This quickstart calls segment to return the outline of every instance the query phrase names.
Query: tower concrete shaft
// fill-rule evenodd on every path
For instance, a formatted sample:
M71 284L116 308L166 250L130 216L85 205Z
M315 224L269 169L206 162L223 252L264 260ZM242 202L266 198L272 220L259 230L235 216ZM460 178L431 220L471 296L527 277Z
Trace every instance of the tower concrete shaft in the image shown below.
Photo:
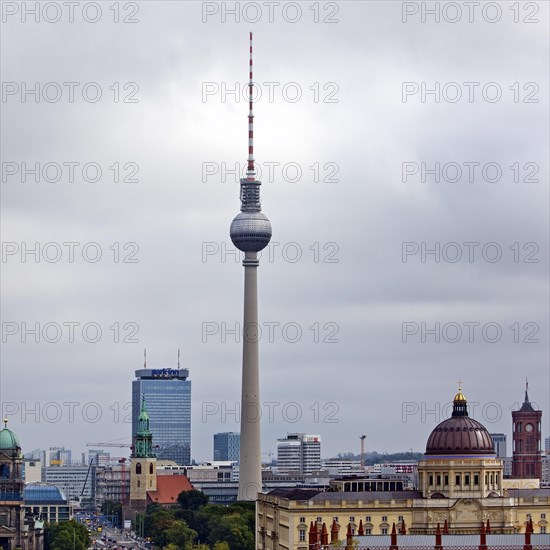
M259 388L259 337L257 287L257 270L259 263L256 252L246 252L243 264L245 272L244 295L243 344L241 414L241 433L238 500L256 500L257 494L262 489L261 466L260 420L261 416Z

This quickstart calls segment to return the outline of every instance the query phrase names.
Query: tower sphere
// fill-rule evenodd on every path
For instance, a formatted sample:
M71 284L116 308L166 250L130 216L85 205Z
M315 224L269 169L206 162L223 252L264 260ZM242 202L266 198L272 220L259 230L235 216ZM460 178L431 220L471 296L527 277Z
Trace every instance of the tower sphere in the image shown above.
M269 220L261 211L246 211L238 214L233 220L230 227L230 236L233 243L238 249L244 252L258 252L262 250L269 244L272 234L272 228Z

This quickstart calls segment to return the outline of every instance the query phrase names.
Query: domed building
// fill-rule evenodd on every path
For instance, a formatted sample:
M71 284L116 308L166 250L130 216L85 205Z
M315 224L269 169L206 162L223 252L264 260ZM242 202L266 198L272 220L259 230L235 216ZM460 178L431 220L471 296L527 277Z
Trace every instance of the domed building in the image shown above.
M433 429L427 441L425 457L418 465L419 477L419 488L425 498L484 498L502 496L503 463L497 458L491 436L482 424L468 415L466 398L460 388L454 398L452 416L439 424Z
M479 536L482 524L494 534L500 536L524 533L531 522L534 535L550 542L548 516L550 505L550 489L526 485L511 484L503 479L503 464L496 454L491 436L482 424L469 416L466 398L460 387L453 400L452 415L433 428L427 439L424 457L418 464L418 484L416 490L362 490L369 484L359 482L345 484L351 489L328 492L322 489L276 489L266 494L258 494L256 519L258 550L308 550L307 538L308 526L316 525L320 533L324 522L326 526L336 525L336 540L345 541L348 525L352 536L362 535L361 544L375 546L376 537L366 540L371 535L388 536L394 523L401 533L417 536L434 535L439 525L442 533L467 537ZM402 539L400 545L406 546Z
M31 521L28 524L25 520L24 495L24 482L22 478L22 454L19 440L15 433L7 428L7 420L4 420L4 428L0 432L0 547L5 550L11 550L18 548L25 550L41 550L43 546L43 530Z

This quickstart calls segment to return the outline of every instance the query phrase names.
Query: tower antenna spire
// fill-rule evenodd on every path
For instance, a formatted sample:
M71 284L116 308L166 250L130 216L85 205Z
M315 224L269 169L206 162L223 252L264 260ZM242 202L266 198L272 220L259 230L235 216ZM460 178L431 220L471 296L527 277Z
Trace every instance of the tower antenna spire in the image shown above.
M178 359L177 364L179 370L180 367L180 348L178 348Z
M249 110L248 121L249 133L248 162L246 175L248 180L253 181L255 180L256 172L254 163L253 140L253 121L254 117L253 110L253 85L254 87L253 78L253 35L250 31L250 49L249 72Z

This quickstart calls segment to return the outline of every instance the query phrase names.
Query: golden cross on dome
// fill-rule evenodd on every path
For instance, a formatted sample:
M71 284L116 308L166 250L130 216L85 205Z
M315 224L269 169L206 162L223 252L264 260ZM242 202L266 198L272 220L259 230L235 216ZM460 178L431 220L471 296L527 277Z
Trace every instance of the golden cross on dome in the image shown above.
M6 418L3 419L3 420L5 427L6 429L7 427L8 419Z
M461 391L462 389L462 381L460 378L458 381L458 390Z

